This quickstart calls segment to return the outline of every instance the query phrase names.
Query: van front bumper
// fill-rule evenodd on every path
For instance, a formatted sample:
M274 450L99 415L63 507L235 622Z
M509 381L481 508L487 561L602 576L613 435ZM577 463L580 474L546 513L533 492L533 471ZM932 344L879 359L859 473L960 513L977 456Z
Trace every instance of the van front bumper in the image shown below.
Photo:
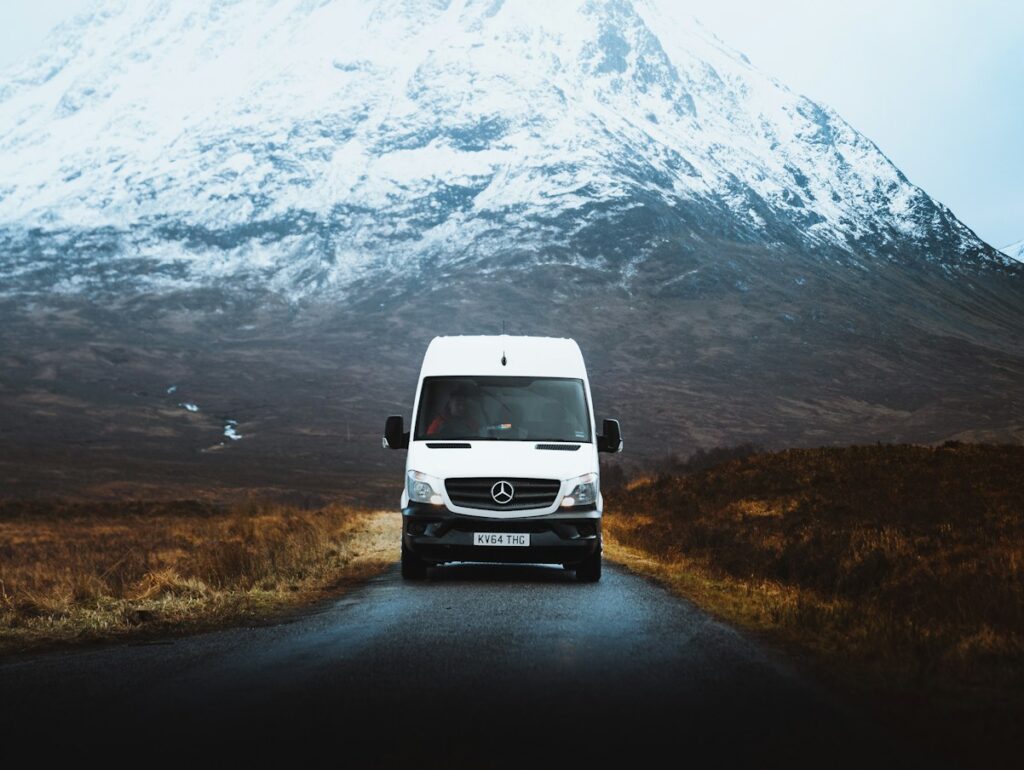
M438 506L411 503L403 511L403 541L406 548L424 561L435 564L458 561L577 564L600 550L600 513L595 508L560 511L546 515L510 519L459 514ZM476 532L497 533L530 533L530 546L477 546L472 543Z

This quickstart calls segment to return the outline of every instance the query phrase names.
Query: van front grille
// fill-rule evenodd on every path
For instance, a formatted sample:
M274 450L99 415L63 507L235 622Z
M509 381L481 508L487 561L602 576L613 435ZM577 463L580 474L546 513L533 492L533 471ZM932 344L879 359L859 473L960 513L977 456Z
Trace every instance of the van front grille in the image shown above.
M485 478L449 478L444 482L449 497L454 504L463 507L490 510L515 510L549 508L554 502L561 486L559 480L501 477L489 477ZM504 504L497 503L492 496L492 487L503 481L511 485L513 490L513 495L510 501Z

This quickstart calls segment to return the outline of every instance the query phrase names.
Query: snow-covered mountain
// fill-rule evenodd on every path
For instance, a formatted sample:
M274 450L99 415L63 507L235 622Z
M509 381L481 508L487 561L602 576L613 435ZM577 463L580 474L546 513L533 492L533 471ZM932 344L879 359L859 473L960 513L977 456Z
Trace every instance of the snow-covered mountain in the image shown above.
M501 0L199 0L191 2L107 0L58 28L37 57L0 77L0 279L5 290L74 290L126 280L152 288L210 285L231 276L294 295L343 289L355 279L472 263L484 270L511 264L557 263L591 268L626 286L651 253L698 251L723 241L843 260L912 259L945 266L998 264L1006 260L910 181L872 143L831 110L793 93L669 2Z
M883 441L1024 440L1023 380L1024 266L988 246L894 167L876 146L829 109L792 93L667 0L148 0L98 0L91 11L58 28L37 58L0 75L0 486L36 492L94 485L105 495L124 479L149 480L155 489L207 483L249 489L361 488L369 473L402 473L378 452L381 417L407 411L422 351L435 334L522 333L574 337L585 352L593 380L595 411L623 419L636 460L752 441L771 447Z
M1001 249L1003 253L1011 258L1020 262L1024 262L1024 239L1015 243L1007 245Z

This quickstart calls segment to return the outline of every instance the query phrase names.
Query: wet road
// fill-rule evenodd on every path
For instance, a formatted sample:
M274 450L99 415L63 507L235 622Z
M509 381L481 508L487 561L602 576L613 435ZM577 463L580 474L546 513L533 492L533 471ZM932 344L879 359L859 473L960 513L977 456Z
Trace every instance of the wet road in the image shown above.
M26 747L82 756L95 748L112 760L162 760L214 752L236 759L315 759L328 766L557 767L660 765L674 767L937 767L936 759L892 745L878 725L840 705L760 646L643 579L608 564L600 584L577 584L568 572L548 567L458 565L436 570L428 583L403 583L396 567L345 596L278 625L231 630L170 641L38 656L0 664L0 755Z

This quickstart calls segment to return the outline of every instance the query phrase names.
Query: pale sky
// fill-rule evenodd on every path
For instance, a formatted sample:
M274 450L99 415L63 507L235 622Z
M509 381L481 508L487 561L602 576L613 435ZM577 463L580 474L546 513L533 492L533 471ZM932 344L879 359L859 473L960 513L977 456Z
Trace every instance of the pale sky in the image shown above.
M795 91L832 107L880 147L910 180L947 205L981 237L997 247L1024 239L1024 0L684 0L663 0L688 8L729 45L747 54L754 64ZM92 0L0 0L0 70L35 52L53 25L87 6Z

